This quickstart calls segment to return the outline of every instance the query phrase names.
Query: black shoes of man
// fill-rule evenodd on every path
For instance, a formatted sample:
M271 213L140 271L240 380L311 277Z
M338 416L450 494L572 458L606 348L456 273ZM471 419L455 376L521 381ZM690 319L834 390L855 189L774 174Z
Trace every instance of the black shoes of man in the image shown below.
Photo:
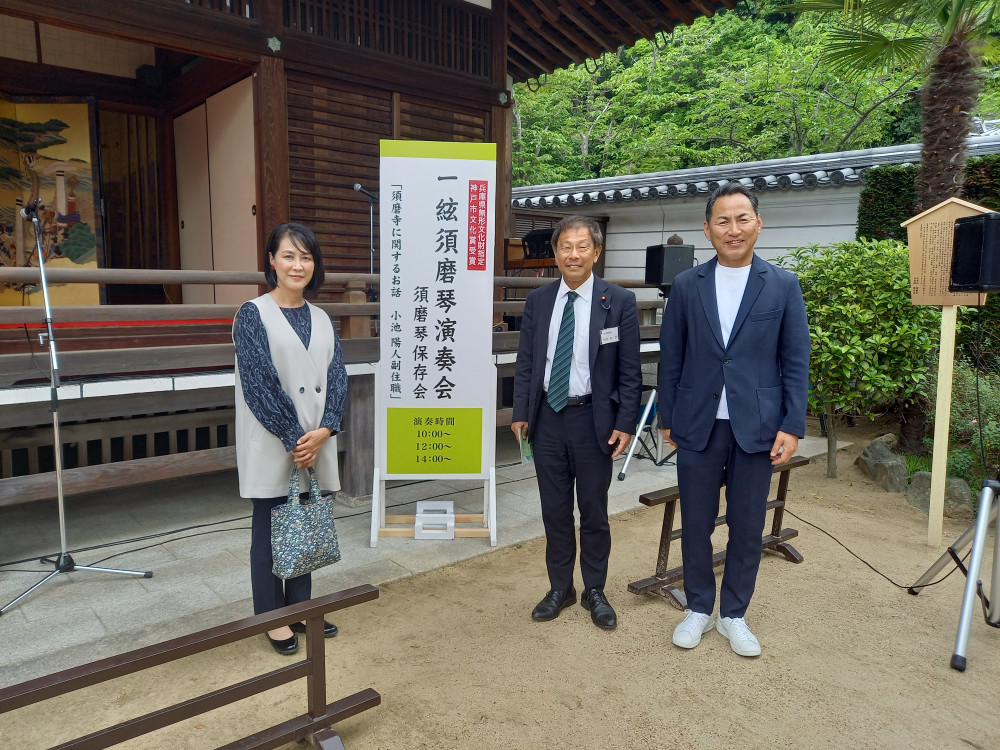
M616 614L601 589L593 588L585 591L580 604L591 613L591 618L595 625L603 629L610 630L615 628L617 624ZM549 621L555 619L563 609L577 602L577 594L575 588L571 586L568 590L552 589L546 595L536 606L532 612L532 619L539 621Z

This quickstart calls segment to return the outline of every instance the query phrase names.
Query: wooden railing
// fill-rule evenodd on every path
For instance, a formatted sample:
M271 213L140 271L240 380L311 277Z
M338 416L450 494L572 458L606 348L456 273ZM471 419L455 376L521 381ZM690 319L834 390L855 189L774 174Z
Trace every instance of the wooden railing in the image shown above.
M102 305L54 307L53 316L59 338L60 368L65 377L89 377L118 373L197 371L231 367L235 358L227 324L214 333L214 339L190 344L182 334L168 342L112 347L117 325L127 338L135 338L137 332L127 324L137 321L162 321L164 325L195 320L232 321L238 305ZM378 340L370 336L370 321L379 314L379 303L364 302L366 286L379 284L379 275L357 274L327 274L326 284L345 286L349 302L318 304L333 318L339 320L344 358L347 363L376 362L379 358ZM49 283L156 284L264 284L264 273L248 272L105 269L54 269L46 271ZM14 347L25 349L24 334L2 336L4 327L19 326L42 328L42 311L37 307L0 307L0 342L11 342L0 356L0 389L23 382L45 380L48 359L40 351L13 353ZM495 277L495 286L508 289L532 289L552 282L550 278L520 277ZM38 283L40 279L38 268L0 268L0 282ZM494 353L517 351L517 332L493 333ZM516 315L523 312L524 300L494 301L494 313ZM107 323L99 331L100 341L95 341L92 327L72 334L72 324ZM639 311L662 308L662 300L639 300ZM652 326L644 326L641 333L643 339L655 339L659 332ZM70 343L73 337L89 338L89 346L79 347ZM616 281L620 286L649 288L641 282Z
M59 420L65 424L64 447L64 483L68 494L229 469L236 465L231 430L232 386L188 391L169 391L127 396L62 400ZM230 330L238 305L74 305L52 308L63 383L113 377L231 371L235 362ZM0 506L54 497L51 457L43 466L42 455L51 456L50 416L46 399L34 403L0 406ZM36 339L44 327L41 307L0 307L0 389L29 384L48 385L48 352ZM352 497L370 494L374 444L372 419L374 383L371 375L350 378L348 404L337 445L343 454L344 492ZM372 322L379 314L379 304L366 302L368 285L378 285L378 275L330 273L326 282L346 289L344 302L318 304L338 322L345 361L350 365L379 361L379 339L372 336ZM107 269L51 269L46 274L50 283L155 284L264 284L262 272L174 271ZM495 285L511 290L526 290L552 282L550 278L496 277ZM38 268L0 268L0 282L39 283ZM519 332L493 330L493 352L500 354L517 352ZM494 301L495 315L523 313L524 300ZM510 358L498 365L498 378L512 377L516 363ZM640 312L651 312L663 305L659 300L638 301ZM641 326L641 337L654 340L659 332L655 326ZM510 423L510 408L497 411L497 424ZM192 427L203 432L195 445ZM618 282L625 286L644 287L637 282Z
M333 724L379 705L382 697L373 689L368 688L332 703L327 704L324 629L324 614L378 599L378 589L370 584L357 587L195 633L0 689L0 714L58 698L75 691L109 681L262 634L294 622L306 621L306 659L60 744L59 748L78 750L96 750L137 738L207 712L305 677L307 712L224 746L246 750L274 748L312 735L321 748L335 748L334 733L325 731ZM59 713L57 702L45 720L56 727L60 724L50 719Z

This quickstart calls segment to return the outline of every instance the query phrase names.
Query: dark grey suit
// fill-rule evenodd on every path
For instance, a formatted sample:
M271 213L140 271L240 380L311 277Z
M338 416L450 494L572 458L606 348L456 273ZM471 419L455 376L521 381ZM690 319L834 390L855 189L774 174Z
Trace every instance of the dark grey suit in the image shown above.
M595 276L589 324L589 357L592 403L584 406L568 406L556 414L545 401L544 380L549 327L560 282L556 281L528 294L521 326L514 386L513 422L527 421L533 446L547 540L546 559L552 589L570 589L576 552L573 516L574 484L581 517L581 565L585 588L604 588L611 539L607 513L607 495L612 473L612 447L607 442L615 429L631 435L636 429L641 391L638 317L634 294ZM618 328L618 341L600 344L600 330Z
M778 431L804 437L808 389L810 339L804 303L797 277L754 256L745 290L727 345L723 345L715 283L716 259L679 274L674 280L660 330L661 359L658 394L661 424L678 445L677 466L682 509L684 580L690 609L710 615L716 598L710 536L718 513L720 480L726 479L727 521L730 528L720 614L724 617L742 617L753 591L760 555L760 538L772 469L769 453ZM730 420L715 420L724 385Z

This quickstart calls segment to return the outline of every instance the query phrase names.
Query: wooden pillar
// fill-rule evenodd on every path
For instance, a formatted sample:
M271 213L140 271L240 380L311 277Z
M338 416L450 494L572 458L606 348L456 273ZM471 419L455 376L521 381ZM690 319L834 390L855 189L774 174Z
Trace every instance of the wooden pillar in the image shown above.
M374 467L374 375L354 375L349 378L348 391L342 424L346 440L342 473L342 491L345 501L354 506L371 497ZM340 334L342 339L371 337L371 319L369 315L341 317ZM363 303L367 301L367 291L364 283L358 279L347 283L343 300L348 303Z
M160 201L163 225L163 235L166 246L165 251L165 269L180 269L180 246L177 195L176 162L173 123L173 118L165 115L159 119L159 145L162 170L159 184L162 192ZM182 287L178 284L164 284L163 288L168 302L174 304L182 303Z
M507 46L508 32L506 0L492 0L493 60L493 81L498 90L498 102L492 107L490 136L497 147L496 212L494 247L494 276L505 276L504 256L505 240L513 235L513 226L511 206L512 172L512 113L507 72ZM494 301L500 301L503 296L503 288L494 286ZM502 313L496 312L493 317L494 327L503 321Z
M372 491L374 471L374 415L375 392L374 375L352 375L348 381L348 392L342 426L346 435L347 443L342 470L342 491L348 504L360 504L356 501L369 499Z
M259 247L263 248L267 237L274 226L289 220L289 192L290 186L287 105L287 90L284 63L282 59L274 56L266 55L261 58L254 75L255 105L255 128L258 152L258 201L257 209L259 232Z

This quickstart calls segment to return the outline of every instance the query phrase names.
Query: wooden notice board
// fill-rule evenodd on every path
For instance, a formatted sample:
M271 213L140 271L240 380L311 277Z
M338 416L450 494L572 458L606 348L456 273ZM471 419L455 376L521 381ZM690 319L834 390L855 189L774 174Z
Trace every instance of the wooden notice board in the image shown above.
M953 251L954 223L956 219L983 213L989 213L990 209L955 198L951 198L913 217L900 225L907 228L910 264L911 298L913 304L926 305L960 305L977 306L985 304L987 295L974 292L956 293L948 291Z

